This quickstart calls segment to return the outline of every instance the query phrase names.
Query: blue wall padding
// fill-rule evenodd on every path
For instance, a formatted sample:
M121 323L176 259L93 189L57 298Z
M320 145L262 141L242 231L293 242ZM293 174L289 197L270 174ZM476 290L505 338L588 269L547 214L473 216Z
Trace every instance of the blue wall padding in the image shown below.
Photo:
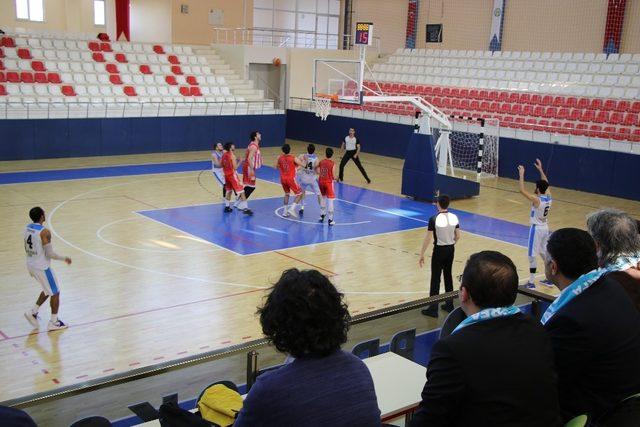
M547 171L551 185L559 187L637 200L640 200L640 155L554 144L544 143L501 137L499 152L499 173L500 177L517 178L517 164L523 164L526 168L526 179L531 182L539 178L533 165L536 157L541 159ZM347 133L348 127L355 127L362 142L362 151L371 153L406 159L407 149L413 130L413 126L337 116L330 116L324 123L312 113L292 110L287 110L287 138L295 139L334 146L338 145Z
M250 131L258 130L263 134L262 146L281 146L285 141L286 115L275 115L205 116L141 118L0 120L0 160L19 160L48 158L117 155L205 150L211 149L214 141L232 141L240 148L247 146Z

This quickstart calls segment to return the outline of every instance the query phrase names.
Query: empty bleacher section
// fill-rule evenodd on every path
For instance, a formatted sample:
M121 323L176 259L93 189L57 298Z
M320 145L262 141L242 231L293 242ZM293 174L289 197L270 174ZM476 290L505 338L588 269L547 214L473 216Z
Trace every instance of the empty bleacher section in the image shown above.
M385 94L418 94L448 114L499 119L503 128L549 132L568 135L636 142L640 142L640 71L640 54L614 54L527 52L502 52L419 49L399 49L385 61L375 64L364 85L377 90L376 80ZM413 116L414 108L408 105L371 103L363 106L365 111ZM360 106L334 105L339 108L360 109Z
M55 118L167 116L237 114L274 114L276 109L273 103L263 98L261 91L253 89L251 83L241 80L232 69L210 48L163 44L110 42L75 34L29 32L25 33L7 31L0 41L0 118Z

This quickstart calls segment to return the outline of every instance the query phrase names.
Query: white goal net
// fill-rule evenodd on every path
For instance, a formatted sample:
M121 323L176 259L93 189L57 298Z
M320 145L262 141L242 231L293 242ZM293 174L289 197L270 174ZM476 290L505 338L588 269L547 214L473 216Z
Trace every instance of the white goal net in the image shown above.
M452 130L449 137L451 158L446 162L454 167L454 173L447 168L448 174L467 176L477 178L498 177L499 131L499 122L495 119L475 119L465 118L452 120ZM435 141L437 141L441 132L437 126L431 129Z

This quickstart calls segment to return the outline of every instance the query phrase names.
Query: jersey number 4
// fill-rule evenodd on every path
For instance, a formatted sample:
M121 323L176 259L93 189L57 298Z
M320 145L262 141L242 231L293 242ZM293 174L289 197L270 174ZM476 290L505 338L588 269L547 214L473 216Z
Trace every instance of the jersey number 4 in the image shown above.
M30 234L26 240L26 243L29 247L29 249L33 249L33 246L32 237Z

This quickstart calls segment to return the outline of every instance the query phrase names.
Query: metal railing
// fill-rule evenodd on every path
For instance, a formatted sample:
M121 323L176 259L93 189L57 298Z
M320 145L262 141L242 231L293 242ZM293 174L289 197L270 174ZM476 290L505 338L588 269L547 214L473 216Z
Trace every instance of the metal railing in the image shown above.
M294 47L324 49L342 49L343 45L349 46L350 50L353 46L354 37L349 34L340 35L327 33L317 33L313 31L264 28L213 28L213 43L228 44L236 44L278 47ZM373 37L373 43L372 47L380 54L381 42L380 37Z
M10 100L6 102L0 102L0 119L54 119L77 118L107 118L196 116L284 114L283 106L280 100L235 101L213 102L197 101L163 102L79 102L75 100L62 102L31 102L21 99L20 101Z

